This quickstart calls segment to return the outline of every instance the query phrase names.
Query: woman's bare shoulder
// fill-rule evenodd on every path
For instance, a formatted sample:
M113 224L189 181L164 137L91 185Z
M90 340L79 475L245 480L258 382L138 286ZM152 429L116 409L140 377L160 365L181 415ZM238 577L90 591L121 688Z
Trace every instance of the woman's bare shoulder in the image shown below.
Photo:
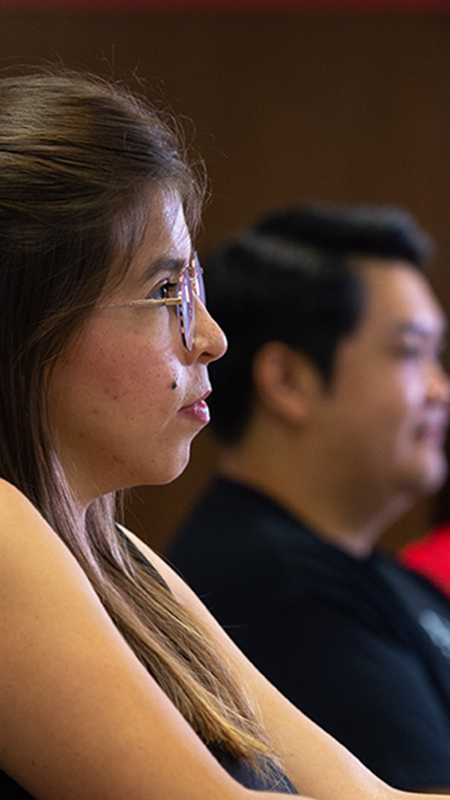
M142 798L177 798L202 800L207 797L242 798L248 795L221 768L130 649L107 613L78 563L64 544L27 499L13 487L0 480L0 639L2 643L0 660L0 767L33 795L54 800L68 796L90 800L105 797L115 800L125 797Z
M28 507L33 508L32 504L18 488L9 482L2 478L0 478L0 512L13 513Z
M0 478L0 603L15 602L15 594L23 591L25 587L29 587L30 592L40 584L49 590L54 581L60 579L61 587L70 574L78 584L88 586L88 581L78 563L65 544L23 493L12 484Z
M0 478L0 539L8 537L12 527L19 536L29 536L29 525L33 528L40 527L48 532L51 530L45 521L42 516L31 502L18 488L4 479Z

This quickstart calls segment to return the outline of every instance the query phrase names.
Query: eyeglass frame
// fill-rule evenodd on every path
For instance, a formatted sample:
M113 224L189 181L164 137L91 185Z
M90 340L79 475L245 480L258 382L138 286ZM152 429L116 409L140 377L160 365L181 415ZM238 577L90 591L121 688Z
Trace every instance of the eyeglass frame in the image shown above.
M206 307L206 299L202 268L196 251L192 251L188 264L180 271L177 282L178 293L176 297L170 297L158 299L154 298L146 298L138 300L103 305L99 308L113 308L159 306L176 306L180 334L184 347L191 353L194 344L195 326L195 298L198 298ZM183 287L187 287L187 297L183 296ZM186 319L182 306L186 305ZM187 272L188 282L184 281Z

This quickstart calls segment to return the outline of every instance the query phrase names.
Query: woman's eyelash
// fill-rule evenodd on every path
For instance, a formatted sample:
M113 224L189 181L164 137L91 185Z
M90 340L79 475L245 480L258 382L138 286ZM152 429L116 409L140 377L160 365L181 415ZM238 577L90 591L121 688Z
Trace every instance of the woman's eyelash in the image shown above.
M167 281L160 286L149 295L147 299L164 299L176 296L178 283L176 282L171 282Z

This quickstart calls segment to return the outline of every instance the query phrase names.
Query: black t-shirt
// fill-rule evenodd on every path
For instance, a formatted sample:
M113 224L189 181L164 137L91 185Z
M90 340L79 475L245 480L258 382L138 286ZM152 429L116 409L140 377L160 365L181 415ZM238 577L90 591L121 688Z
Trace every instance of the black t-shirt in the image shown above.
M375 773L395 787L414 790L430 787L450 787L450 602L426 580L404 569L391 559L377 552L365 560L357 560L315 534L266 497L241 485L220 479L211 487L184 525L167 556L253 662L299 707L358 756Z

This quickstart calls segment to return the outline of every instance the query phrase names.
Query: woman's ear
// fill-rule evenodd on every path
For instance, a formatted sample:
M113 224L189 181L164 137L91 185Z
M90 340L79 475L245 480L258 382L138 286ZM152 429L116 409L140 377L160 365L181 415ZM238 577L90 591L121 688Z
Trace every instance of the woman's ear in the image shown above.
M307 421L314 409L318 395L324 391L323 380L317 368L312 361L300 352L281 342L271 341L262 346L255 355L253 363L253 382L260 403L273 413L292 424L301 424Z

